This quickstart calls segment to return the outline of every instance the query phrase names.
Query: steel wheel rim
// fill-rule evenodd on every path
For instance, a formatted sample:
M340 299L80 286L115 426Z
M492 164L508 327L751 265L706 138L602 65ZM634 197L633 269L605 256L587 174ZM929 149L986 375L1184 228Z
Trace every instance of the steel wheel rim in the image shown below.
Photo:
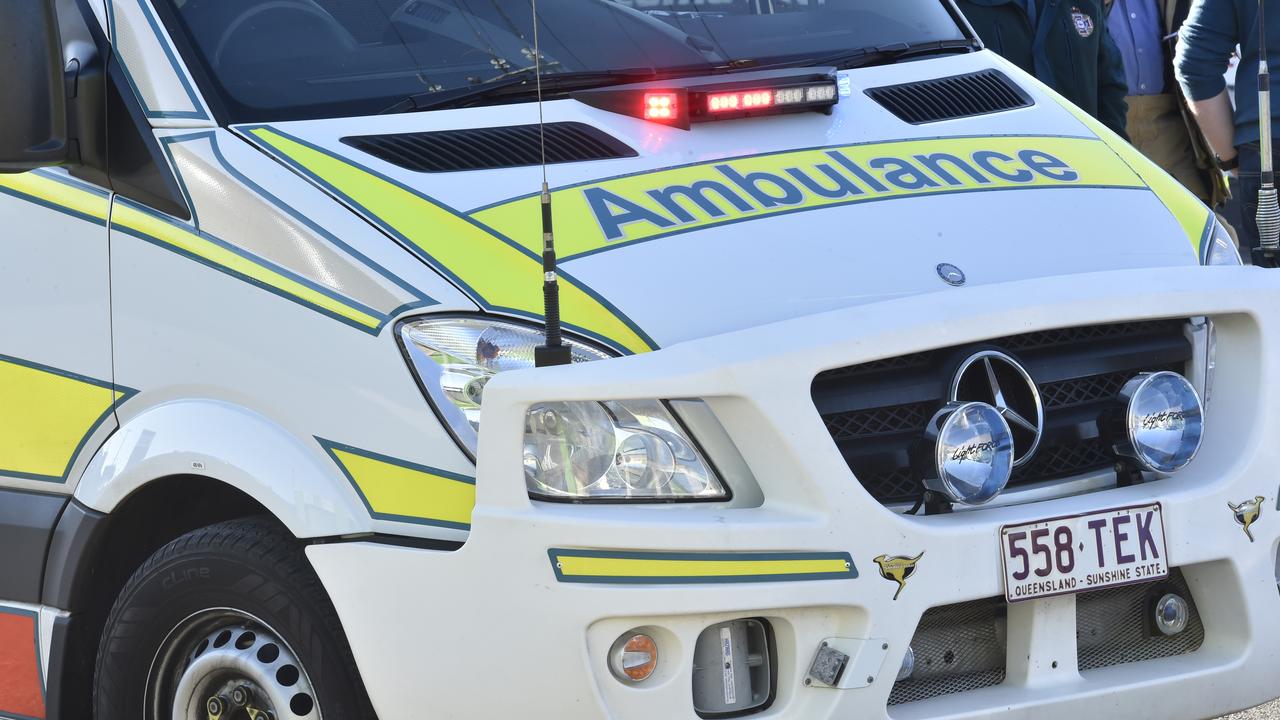
M144 704L146 720L321 720L322 716L310 678L295 652L271 626L249 613L229 608L214 608L195 613L177 624L168 634L157 650L148 673ZM220 709L210 703L216 698L223 704Z

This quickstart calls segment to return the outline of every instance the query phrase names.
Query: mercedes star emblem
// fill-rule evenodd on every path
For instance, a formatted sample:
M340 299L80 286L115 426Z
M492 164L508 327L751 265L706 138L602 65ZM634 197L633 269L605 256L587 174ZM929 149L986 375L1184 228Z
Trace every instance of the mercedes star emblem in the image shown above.
M948 401L984 402L994 406L1009 424L1014 440L1014 467L1022 465L1036 452L1044 429L1044 416L1042 400L1037 385L1023 366L1011 356L995 350L984 350L971 355L961 363L951 383Z
M937 266L936 270L940 278L945 282L953 286L961 286L965 284L966 280L966 274L958 267L949 263L942 263Z

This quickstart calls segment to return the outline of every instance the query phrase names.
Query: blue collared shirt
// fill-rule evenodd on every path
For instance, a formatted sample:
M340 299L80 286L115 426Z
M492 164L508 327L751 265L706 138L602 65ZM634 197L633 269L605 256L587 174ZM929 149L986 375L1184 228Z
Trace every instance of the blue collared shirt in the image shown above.
M1227 84L1223 76L1229 61L1239 43L1241 59L1236 77L1235 144L1240 145L1259 141L1258 77L1260 46L1257 19L1259 7L1258 0L1193 0L1187 21L1181 27L1175 65L1178 80L1189 98L1194 101L1207 100L1223 92ZM1280 68L1280 12L1273 11L1265 13L1268 59L1271 68ZM1273 92L1269 111L1273 120L1280 118L1280 93Z
M1165 76L1162 24L1156 0L1115 0L1107 24L1111 36L1120 50L1130 95L1154 95L1163 93L1165 88Z

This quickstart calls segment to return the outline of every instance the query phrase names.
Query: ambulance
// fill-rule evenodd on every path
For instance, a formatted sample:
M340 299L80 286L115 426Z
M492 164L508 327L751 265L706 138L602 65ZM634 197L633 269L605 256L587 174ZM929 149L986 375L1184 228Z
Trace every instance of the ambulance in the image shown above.
M1280 695L1280 506L1280 281L1245 265L1215 215L1110 130L983 46L950 0L28 0L0 3L0 600L0 718L15 720L845 719L850 718L1209 718ZM1083 1L1073 49L1096 53L1102 25Z

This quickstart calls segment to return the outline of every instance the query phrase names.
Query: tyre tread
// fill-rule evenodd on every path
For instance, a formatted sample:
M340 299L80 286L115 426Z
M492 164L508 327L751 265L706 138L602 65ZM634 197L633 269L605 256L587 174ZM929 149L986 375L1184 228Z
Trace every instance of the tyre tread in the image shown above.
M280 604L283 611L302 628L307 644L313 647L324 646L323 638L332 638L343 673L350 679L360 718L375 718L339 618L318 576L306 558L301 543L270 517L253 517L222 522L192 531L172 541L154 553L133 573L116 599L108 617L96 660L94 684L98 720L124 720L119 693L123 685L119 678L120 670L107 661L107 650L112 630L130 612L130 598L164 566L196 554L230 555L261 571L267 581L247 593L258 594L272 581L311 601L308 608L291 607L287 598ZM326 676L327 668L314 666L314 662L306 667L316 683L318 676ZM273 604L271 595L257 598L265 604ZM103 708L113 708L105 718L100 716Z

